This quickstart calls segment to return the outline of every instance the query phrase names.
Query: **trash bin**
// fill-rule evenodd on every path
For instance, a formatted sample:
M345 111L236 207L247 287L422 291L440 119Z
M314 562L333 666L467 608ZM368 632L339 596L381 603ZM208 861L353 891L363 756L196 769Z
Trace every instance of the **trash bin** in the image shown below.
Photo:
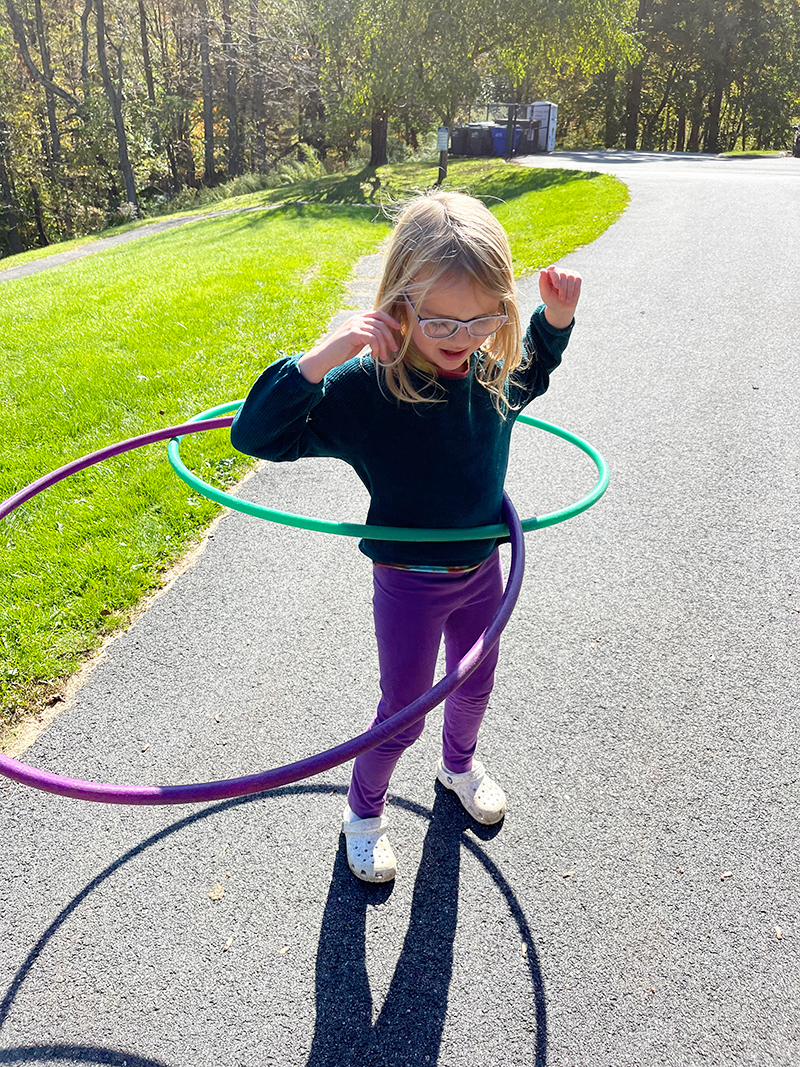
M471 124L468 128L469 132L469 154L472 156L490 156L494 154L493 142L491 128L491 124Z
M469 154L469 131L467 127L463 126L456 126L452 128L451 135L450 155L457 156L465 156Z
M523 132L519 150L521 154L530 154L537 153L543 150L541 143L541 122L535 119Z

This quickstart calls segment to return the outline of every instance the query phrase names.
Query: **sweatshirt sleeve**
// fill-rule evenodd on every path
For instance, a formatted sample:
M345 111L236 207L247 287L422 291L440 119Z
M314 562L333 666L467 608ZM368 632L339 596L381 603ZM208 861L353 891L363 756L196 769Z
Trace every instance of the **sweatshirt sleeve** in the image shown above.
M545 316L545 308L542 303L534 312L523 340L525 358L522 366L515 376L515 382L521 393L519 400L523 406L548 390L550 373L560 365L563 353L568 344L574 323L563 329L559 329L549 324Z
M291 461L307 455L330 455L336 453L324 448L311 427L310 414L325 396L325 383L311 383L302 374L298 365L298 357L288 357L276 361L264 370L251 388L244 403L236 415L231 427L231 442L234 448L243 453L274 461Z

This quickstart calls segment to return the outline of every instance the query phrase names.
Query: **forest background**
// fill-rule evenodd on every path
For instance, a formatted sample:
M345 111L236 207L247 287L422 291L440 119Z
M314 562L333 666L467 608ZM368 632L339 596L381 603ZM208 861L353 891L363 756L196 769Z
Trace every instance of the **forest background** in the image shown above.
M429 147L436 125L485 118L487 102L553 100L559 104L559 145L710 152L787 148L800 113L800 0L506 0L283 0L4 0L0 15L0 255L4 256L130 219L185 208L225 182L243 192L314 174L417 157Z

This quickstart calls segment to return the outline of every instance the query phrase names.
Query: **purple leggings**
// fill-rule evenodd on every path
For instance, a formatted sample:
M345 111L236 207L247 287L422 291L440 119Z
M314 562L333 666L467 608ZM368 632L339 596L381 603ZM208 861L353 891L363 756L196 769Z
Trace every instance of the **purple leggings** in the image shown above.
M497 549L479 568L466 574L413 572L380 565L374 567L374 618L379 657L381 698L370 728L404 708L432 686L438 650L444 633L447 671L451 671L485 629L497 609L503 593L503 575ZM445 702L442 759L449 770L458 774L470 770L478 733L492 689L499 648L495 646L475 671ZM399 734L356 758L348 798L351 809L361 819L382 814L390 777L403 751L418 739L424 728L424 716Z

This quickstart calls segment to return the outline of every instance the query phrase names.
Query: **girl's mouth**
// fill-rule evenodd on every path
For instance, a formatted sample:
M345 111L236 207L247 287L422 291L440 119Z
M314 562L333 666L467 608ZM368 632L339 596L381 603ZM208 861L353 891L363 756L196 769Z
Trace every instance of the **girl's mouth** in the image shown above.
M443 349L440 348L440 351L445 358L453 360L463 360L468 354L468 349L464 349L455 351Z

